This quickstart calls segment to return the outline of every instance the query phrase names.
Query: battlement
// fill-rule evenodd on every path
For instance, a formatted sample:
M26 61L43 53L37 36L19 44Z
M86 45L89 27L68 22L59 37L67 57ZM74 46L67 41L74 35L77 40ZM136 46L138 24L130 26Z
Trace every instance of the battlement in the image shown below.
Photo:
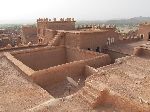
M68 18L64 19L66 18L61 18L58 20L55 18L51 19L45 18L40 18L36 20L38 21L36 22L75 22L74 18Z
M98 25L92 24L88 25L90 24L86 24L84 25L79 25L78 24L77 29L91 29L89 28L94 29L116 29L116 26L114 25L109 25L111 24L107 25L103 24L104 25L96 24Z

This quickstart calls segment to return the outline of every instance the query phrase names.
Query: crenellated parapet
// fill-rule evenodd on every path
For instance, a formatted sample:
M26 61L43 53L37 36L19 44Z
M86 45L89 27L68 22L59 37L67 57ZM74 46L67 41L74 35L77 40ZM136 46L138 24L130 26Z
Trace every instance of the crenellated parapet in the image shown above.
M78 24L77 29L91 29L89 28L94 29L107 29L105 30L110 29L116 29L116 25L109 25L101 24L103 25L97 24L98 25L94 24L87 24L83 25L79 25Z
M37 22L75 22L75 19L73 18L61 18L57 20L56 18L51 19L45 18L39 18L38 20L37 18Z

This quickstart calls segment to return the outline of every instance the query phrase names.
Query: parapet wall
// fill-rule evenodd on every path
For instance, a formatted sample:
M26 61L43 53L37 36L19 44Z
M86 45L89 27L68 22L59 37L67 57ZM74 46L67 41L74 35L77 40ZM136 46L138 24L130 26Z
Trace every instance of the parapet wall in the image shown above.
M80 61L78 62L73 62L66 64L61 65L49 68L50 69L42 70L38 71L33 74L32 74L31 78L38 84L43 87L50 85L52 85L64 80L66 77L67 76L71 76L84 75L84 61Z
M88 59L103 55L102 53L98 53L91 51L83 50L75 48L71 48L67 47L66 51L67 61L68 62L76 61Z
M111 59L109 55L105 54L104 55L95 57L91 59L85 60L86 65L88 65L94 68L98 68L102 66L105 66L111 63Z
M78 48L80 44L80 34L78 33L71 33L67 32L65 38L65 44L66 46Z
M37 28L33 26L22 26L22 31L23 35L32 35L30 36L35 35L37 34Z
M136 56L148 58L150 57L150 49L147 47L143 47L145 46L141 47L135 47L134 49L134 53L132 53Z
M75 48L70 48L62 46L54 47L49 46L49 47L33 49L32 50L30 49L28 50L12 52L12 55L23 63L31 68L36 71L38 70L47 69L47 68L63 64L75 61L84 60L88 60L99 56L103 56L105 54L101 53L97 53L90 51L82 50Z
M29 43L27 42L37 43L37 39L38 41L37 36L37 28L33 26L22 26L21 33L22 43Z
M39 30L45 29L60 30L74 30L75 28L75 22L74 18L65 18L67 19L61 18L61 19L57 21L55 17L52 22L51 19L46 18L44 19L38 19L37 22L37 28L39 33L40 31Z
M43 87L47 86L48 85L52 85L57 83L65 79L67 75L68 76L73 76L82 75L89 76L90 73L93 73L93 71L89 72L91 71L86 72L85 70L85 66L88 65L93 67L97 67L104 66L110 63L110 57L107 55L102 55L104 56L99 56L99 57L87 60L83 61L85 60L77 61L73 62L57 66L53 67L43 70L38 71L31 75L32 78L35 82Z
M80 36L80 48L84 49L88 49L88 48L96 50L95 49L98 47L102 47L106 45L107 45L107 39L109 38L109 34L107 37L107 32L106 31L104 32L95 32L91 33L93 32L89 33L81 33Z
M39 70L48 68L54 66L60 65L66 63L66 61L65 48L63 47L59 47L55 48L56 47L48 49L43 49L33 50L25 51L18 53L12 55L16 56L14 57L21 61L26 65L35 70Z
M73 21L74 22L75 21L74 18L61 18L58 20L55 18L51 19L45 18L40 18L36 20L38 21L36 22L68 22Z
M65 45L70 47L74 47L83 49L87 49L89 48L95 50L96 50L97 47L104 48L102 47L107 46L108 40L108 39L112 39L113 37L114 43L118 41L119 39L119 34L112 30L96 30L94 31L74 31L66 32L65 41Z
M143 35L143 39L147 41L148 39L149 41L149 36L150 28L150 24L142 24L139 26L138 35L139 36Z
M118 109L123 111L124 112L149 112L149 108L139 104L139 103L131 101L132 100L128 99L125 97L117 93L110 91L109 95L107 96L104 103L109 104L111 104Z

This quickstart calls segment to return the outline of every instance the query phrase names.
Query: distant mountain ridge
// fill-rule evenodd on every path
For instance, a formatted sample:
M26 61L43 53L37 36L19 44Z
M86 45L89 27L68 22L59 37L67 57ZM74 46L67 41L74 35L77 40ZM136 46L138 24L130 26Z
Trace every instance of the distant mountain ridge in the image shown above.
M143 22L150 22L150 17L133 17L135 18L125 19L115 20L111 20L104 22L107 24L116 24L121 25L123 24L126 25L124 24L129 25L136 25Z
M115 24L119 26L126 25L136 26L137 25L140 23L145 22L150 22L150 17L145 17L139 16L141 17L137 17L126 19L116 19L104 21L101 20L97 20L93 21L95 20L87 21L77 21L77 25L88 24Z
M135 17L127 19L119 19L105 20L77 20L76 25L79 26L77 25L81 25L90 24L88 25L93 24L116 24L118 26L126 26L124 25L135 26L139 24L139 23L146 22L150 22L150 17L145 17L139 16L141 17ZM15 21L9 24L10 23L4 24L0 24L0 28L6 28L4 27L8 28L6 27L21 26L23 24L34 24L34 25L36 24L34 20L24 20L21 22L15 23Z

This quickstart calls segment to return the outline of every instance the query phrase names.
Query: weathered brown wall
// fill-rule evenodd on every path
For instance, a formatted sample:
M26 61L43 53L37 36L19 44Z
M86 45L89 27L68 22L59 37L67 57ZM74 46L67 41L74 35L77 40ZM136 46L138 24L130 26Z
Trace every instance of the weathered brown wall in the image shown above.
M34 81L41 86L44 87L46 86L55 84L65 79L67 75L68 76L73 76L80 75L84 75L84 61L80 61L78 62L74 62L66 64L60 65L56 67L52 67L46 70L41 70L36 72L31 76Z
M80 41L79 42L80 35L76 33L71 33L67 32L65 36L65 45L71 47L77 47L75 48L79 47Z
M136 102L132 101L129 99L128 99L121 95L112 93L113 94L110 93L106 98L105 103L107 104L111 104L118 109L123 111L124 112L149 112L149 107L143 106L143 104L140 104Z
M54 66L55 66L66 63L66 61L65 48L63 47L56 47L58 48L51 49L49 50L45 49L37 51L33 51L22 53L18 54L20 53L14 55L17 59L21 61L26 65L35 70L39 70L48 68Z
M65 38L65 45L70 47L74 47L83 49L87 49L89 48L95 50L96 50L97 47L101 47L101 48L107 45L108 38L115 38L115 42L117 42L119 39L119 34L112 30L108 31L84 31L72 32L74 31L70 32L67 32Z
M84 63L87 65L97 68L97 67L109 64L111 60L109 56L106 54L93 52L91 51L83 50L75 48L69 48L62 46L58 47L47 47L39 49L32 50L20 51L12 53L15 57L16 58L31 68L36 71L39 70L46 69L55 66L60 65L71 62L76 62L82 60L84 60Z
M98 70L94 68L87 65L85 67L85 74L87 77L95 74L98 74Z
M150 57L150 49L149 48L141 47L138 47L134 48L134 55L136 56L143 57L149 59Z
M88 76L90 71L86 72L85 71L85 66L88 65L93 67L97 67L95 68L106 65L110 63L110 57L107 55L103 55L105 56L99 56L99 57L87 60L84 61L84 60L73 62L57 66L58 67L52 67L45 70L42 70L38 71L31 75L32 78L35 82L43 87L57 83L65 79L67 77L65 76L70 76L83 75ZM93 73L92 71L91 73Z
M146 56L144 57L150 58L150 49L143 49L142 52L141 56Z
M58 21L54 22L49 22L48 25L48 29L59 30L74 30L75 28L75 22L73 21L68 21L60 22L62 21Z
M150 31L150 25L143 25L143 24L139 26L138 35L139 36L144 35L144 38L142 39L147 40L149 39L149 35L148 35Z
M116 59L121 58L129 55L125 54L119 52L108 50L107 51L103 52L107 54L111 57L111 63L114 63Z
M105 54L104 55L95 57L87 60L85 60L86 65L88 65L94 68L98 68L104 66L105 66L111 63L111 59L109 55Z
M100 55L104 55L102 54L90 51L78 49L76 48L69 48L69 46L66 50L67 62L77 61L82 60L93 58Z
M48 42L54 39L54 37L57 33L57 31L49 29L46 29L45 32L44 41L47 42Z
M22 42L25 43L32 42L33 43L37 43L38 38L37 37L37 28L33 26L22 26L21 32Z
M56 30L74 30L75 28L75 21L38 21L37 24L37 32L38 36L43 36L43 32L47 29Z
M80 35L80 48L85 49L86 49L90 48L94 50L98 47L104 48L103 47L108 44L107 43L108 38L115 38L115 41L118 41L119 37L117 33L110 31L104 31L100 32L96 32L82 33Z

